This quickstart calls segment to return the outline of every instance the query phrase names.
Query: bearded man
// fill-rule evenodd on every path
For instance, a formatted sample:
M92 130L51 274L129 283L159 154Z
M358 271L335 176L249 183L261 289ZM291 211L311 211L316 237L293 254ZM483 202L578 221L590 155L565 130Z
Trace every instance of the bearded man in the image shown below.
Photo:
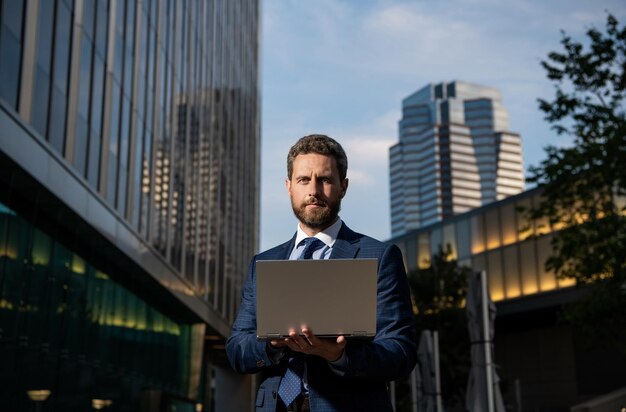
M349 229L339 216L341 202L348 188L347 169L348 163L346 155L340 144L330 137L322 135L310 135L302 138L290 149L287 159L287 175L286 186L298 224L296 233L290 240L256 256L252 260L242 295L241 305L226 346L228 357L233 368L240 373L260 373L260 381L256 401L256 411L274 412L291 411L335 412L340 411L393 411L386 383L408 375L416 363L415 335L408 283L400 250L394 245L384 243ZM320 338L314 335L315 325L306 325L299 331L291 330L286 338L259 342L256 338L256 261L297 259L308 244L317 245L307 252L315 259L377 258L378 264L376 336L371 340L347 340L343 335L336 338ZM297 374L297 384L293 384L295 358L303 361L304 367Z

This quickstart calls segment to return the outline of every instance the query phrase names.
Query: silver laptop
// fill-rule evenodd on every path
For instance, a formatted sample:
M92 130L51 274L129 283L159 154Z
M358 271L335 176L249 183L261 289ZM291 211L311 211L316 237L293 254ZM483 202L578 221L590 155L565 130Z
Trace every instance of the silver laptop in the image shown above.
M371 337L376 334L377 275L377 259L329 259L327 260L284 260L256 261L257 287L257 340L275 339L287 336L290 329L301 331L301 325L307 325L317 337L335 337L341 335L348 337Z

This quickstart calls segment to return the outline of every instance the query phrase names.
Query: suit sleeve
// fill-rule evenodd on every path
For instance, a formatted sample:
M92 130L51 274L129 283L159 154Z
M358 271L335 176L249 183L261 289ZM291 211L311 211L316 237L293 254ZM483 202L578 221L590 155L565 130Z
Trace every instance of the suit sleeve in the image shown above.
M345 369L344 377L360 377L384 380L388 381L397 379L407 375L411 372L416 362L416 344L414 322L408 282L400 250L394 245L387 245L380 259L378 283L377 322L377 333L373 340L368 342L354 341L349 341L346 347L348 363Z
M256 373L265 366L273 365L266 350L266 342L258 342L256 338L256 288L255 257L250 264L246 281L242 293L242 298L237 317L232 328L231 335L228 339L226 345L227 356L234 370L240 373Z

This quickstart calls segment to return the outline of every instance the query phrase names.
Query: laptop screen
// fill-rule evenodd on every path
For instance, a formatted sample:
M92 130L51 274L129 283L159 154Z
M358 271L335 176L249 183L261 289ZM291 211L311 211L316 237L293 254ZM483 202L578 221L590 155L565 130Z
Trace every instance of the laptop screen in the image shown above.
M307 325L317 337L335 337L341 335L348 337L371 337L376 334L377 275L377 259L329 259L325 260L273 260L256 262L257 288L257 340L274 339L287 336L290 330L300 331L302 325Z

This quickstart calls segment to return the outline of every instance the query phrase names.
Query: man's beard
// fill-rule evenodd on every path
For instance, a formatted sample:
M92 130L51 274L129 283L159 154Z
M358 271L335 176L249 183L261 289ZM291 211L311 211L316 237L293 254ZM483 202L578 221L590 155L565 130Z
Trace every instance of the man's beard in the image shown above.
M341 200L339 199L335 202L326 202L313 198L312 200L304 203L297 207L292 200L292 208L295 215L305 226L315 229L325 229L335 222L341 207ZM316 204L321 207L306 211L306 205Z

